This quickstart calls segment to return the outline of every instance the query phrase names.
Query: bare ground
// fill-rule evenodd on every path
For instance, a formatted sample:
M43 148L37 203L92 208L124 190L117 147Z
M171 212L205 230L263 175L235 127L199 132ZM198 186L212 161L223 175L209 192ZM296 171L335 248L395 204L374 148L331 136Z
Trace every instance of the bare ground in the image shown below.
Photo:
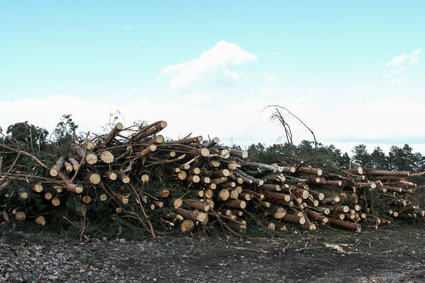
M379 230L370 230L360 233L355 233L331 229L323 229L312 232L294 230L284 233L278 238L249 237L244 239L221 237L172 237L134 241L130 241L119 238L112 240L99 240L93 239L82 242L65 238L59 238L57 234L41 232L25 233L21 231L1 231L0 242L0 282L261 282L425 282L425 225L411 225L401 224L387 226Z

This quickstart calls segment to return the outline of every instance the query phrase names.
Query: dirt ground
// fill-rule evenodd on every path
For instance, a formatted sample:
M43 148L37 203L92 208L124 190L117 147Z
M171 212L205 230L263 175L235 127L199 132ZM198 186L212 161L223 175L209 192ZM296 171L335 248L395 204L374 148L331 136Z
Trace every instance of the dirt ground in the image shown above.
M81 242L42 232L30 233L6 230L1 231L0 242L0 282L261 282L425 282L425 225L392 224L377 230L369 230L359 233L330 229L322 229L312 232L293 230L286 232L277 238L250 237L243 239L228 237L214 237L186 236L131 241L120 238L112 240L100 240L92 239Z

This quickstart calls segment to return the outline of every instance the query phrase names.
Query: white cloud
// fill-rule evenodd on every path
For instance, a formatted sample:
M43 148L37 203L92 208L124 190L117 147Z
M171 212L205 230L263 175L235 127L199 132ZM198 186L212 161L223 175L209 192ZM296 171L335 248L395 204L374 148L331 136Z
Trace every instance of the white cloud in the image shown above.
M203 104L212 103L213 101L212 97L210 95L204 94L189 94L191 95L186 95L183 97L183 101L189 103L199 104Z
M388 78L392 77L397 74L403 73L407 71L407 68L405 67L398 67L400 68L390 70L388 73L384 74L383 78Z
M224 76L225 77L235 81L242 80L246 80L247 78L247 76L245 74L231 71L227 69L224 69L222 73Z
M371 83L362 83L355 86L357 87L355 88L359 89L363 89L368 88L374 85Z
M164 68L160 72L160 76L165 76L170 77L169 88L176 89L187 87L206 80L212 80L210 81L220 80L220 75L226 79L235 80L242 79L245 75L229 70L228 68L233 65L239 65L244 63L256 61L257 56L246 51L234 43L229 43L225 41L218 41L215 46L208 50L201 53L198 58L191 60L191 61L169 66Z
M393 85L407 85L411 83L411 80L407 79L408 78L399 77L397 78L395 78L390 81L390 84Z
M400 96L370 101L366 103L344 107L325 115L322 119L332 122L332 127L323 127L320 132L329 138L340 141L350 139L354 141L363 140L397 140L425 136L425 131L416 121L423 121L425 118L425 113L421 110L425 105L415 100ZM332 121L332 117L343 117L343 119L335 119Z
M279 56L280 55L280 51L273 51L272 54L274 56Z
M268 86L262 86L262 88L261 88L263 93L266 95L271 95L275 93L276 93L276 89L272 87Z
M394 76L399 75L407 72L411 69L411 65L413 65L417 63L420 57L421 49L417 49L408 55L403 54L395 57L385 65L391 69L387 73L383 75L384 78L389 80L389 85L406 85L411 83L411 80L403 77L398 77L394 78ZM402 64L404 66L397 67Z
M124 25L124 30L130 30L134 29L134 27L129 25L125 26Z
M412 65L416 64L418 62L420 55L420 54L422 51L422 49L419 49L415 50L415 51L411 53L410 58L409 64Z
M408 56L404 54L401 55L396 57L395 57L389 61L386 65L387 67L397 65L403 62L407 59L408 59Z
M276 76L267 72L265 73L264 74L264 80L267 82L272 83L276 80Z

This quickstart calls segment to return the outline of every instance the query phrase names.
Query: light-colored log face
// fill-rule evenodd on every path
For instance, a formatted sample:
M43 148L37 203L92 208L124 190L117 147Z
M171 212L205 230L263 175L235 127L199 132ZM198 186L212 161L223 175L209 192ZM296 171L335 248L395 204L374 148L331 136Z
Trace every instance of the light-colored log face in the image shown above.
M173 207L178 208L182 206L183 204L183 200L179 198L175 199L173 201Z
M74 168L73 167L71 163L67 162L64 163L65 169L67 172L72 172Z
M120 202L123 204L128 204L129 202L129 196L123 196L120 198Z
M200 177L197 175L192 175L194 176L189 176L188 180L189 182L198 183L201 181Z
M179 180L185 180L187 177L187 173L184 171L179 171L177 176Z
M35 218L35 223L36 223L40 225L45 226L46 224L46 220L44 216L39 216Z
M154 143L160 144L164 142L164 136L160 135L156 136L154 139Z
M85 158L87 163L91 165L92 165L98 162L98 159L96 154L92 153L88 153L86 156L86 158Z
M185 233L189 232L193 230L195 226L195 222L194 221L189 219L184 219L180 224L180 231L184 233Z
M117 130L121 130L125 127L124 126L121 122L118 122L115 126L115 127Z
M105 177L113 181L117 179L117 174L111 171L109 171L105 173L104 176Z
M129 176L123 175L121 177L121 181L126 184L129 183L131 182L129 181L131 181Z
M52 193L48 192L47 191L44 195L44 198L47 200L51 200L53 197Z
M145 183L150 181L150 176L147 174L143 174L140 179L141 179L142 182Z
M100 155L100 159L105 163L109 164L113 163L114 159L114 155L109 151L103 151Z
M88 140L87 142L86 140L85 147L87 150L92 150L95 146L94 142L90 140Z
M230 196L228 196L232 199L237 199L239 196L239 194L237 190L235 188L234 190L230 190Z
M166 189L162 189L159 194L160 197L163 198L168 198L170 195L171 194L170 190Z
M24 221L26 219L26 215L25 212L21 211L18 211L15 215L15 220L20 221Z
M38 193L41 193L44 189L42 185L38 183L33 186L33 190Z
M20 199L24 200L28 199L29 195L28 192L20 192L19 195Z
M209 162L211 166L216 168L220 167L221 163L219 159L210 159L210 160Z
M211 183L211 185L210 183L208 187L212 190L216 190L217 188L217 184L213 183Z
M309 224L307 228L309 229L307 230L313 231L311 230L316 230L317 228L317 227L314 223L310 223L312 224Z
M67 159L69 160L68 161L72 164L73 168L74 172L75 171L79 170L80 166L79 162L73 158L71 157Z
M62 203L61 202L59 198L53 198L51 201L52 205L54 206L58 206Z
M208 199L212 199L214 195L214 191L210 189L209 189L205 191L204 196Z
M82 199L85 204L89 204L92 200L90 196L86 195L88 196L83 196L83 198Z
M286 215L286 211L276 211L273 215L274 218L277 219L281 219Z
M223 189L219 191L218 196L219 200L224 201L228 200L230 196L230 192L226 189Z
M75 193L79 194L83 192L84 190L82 186L78 185L77 187L76 185L75 192Z
M96 173L92 173L91 175L90 173L89 179L90 183L95 184L95 185L100 183L101 181L101 177L100 175Z
M207 148L202 148L200 151L200 155L204 157L208 157L210 154L210 150Z
M252 199L252 195L248 193L242 193L238 195L243 199L243 200L248 201Z

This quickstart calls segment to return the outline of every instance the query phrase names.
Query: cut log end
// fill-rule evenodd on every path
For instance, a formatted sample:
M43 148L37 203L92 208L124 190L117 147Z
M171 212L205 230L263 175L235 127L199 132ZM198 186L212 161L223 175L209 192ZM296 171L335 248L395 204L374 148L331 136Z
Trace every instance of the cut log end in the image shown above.
M204 148L200 149L200 155L204 157L208 157L210 154L210 150L207 148Z
M109 151L106 150L104 151L100 154L100 159L105 163L109 164L113 163L114 159L114 155Z
M96 185L100 183L101 181L101 177L100 175L96 173L93 173L89 175L89 182L92 184Z
M83 192L84 190L82 186L79 185L75 187L75 193L79 194Z
M181 222L179 227L181 232L185 233L189 232L193 230L195 226L195 222L193 220L189 219L186 219Z
M15 220L20 221L24 221L26 218L26 213L22 211L17 211L19 212L16 212L15 216Z
M46 220L44 216L39 216L35 218L35 223L40 225L45 226L46 224Z
M117 174L111 171L109 171L105 173L104 176L105 177L113 181L117 179Z
M125 184L131 183L129 182L131 181L129 176L123 175L121 177L121 181Z
M178 172L177 176L179 180L183 180L187 179L187 173L185 171L182 171Z
M142 183L145 183L150 181L150 176L147 174L143 174L140 179L141 179Z
M92 153L89 153L87 154L85 159L88 164L92 165L98 162L98 159L96 154Z
M182 206L183 204L183 200L181 198L177 198L175 199L174 199L172 203L173 203L173 207L176 208L178 208Z
M90 196L86 195L85 197L84 195L82 199L85 204L89 204L92 200Z
M223 189L218 192L218 196L217 196L219 200L224 201L228 200L230 198L230 194L229 190L225 189Z
M39 183L38 183L33 186L33 190L38 193L40 193L44 190L43 186Z
M61 203L60 199L55 197L56 198L54 198L51 200L51 204L56 207L60 205Z
M28 192L27 192L23 191L25 192L20 192L19 194L19 198L23 200L25 200L29 198L29 196Z

